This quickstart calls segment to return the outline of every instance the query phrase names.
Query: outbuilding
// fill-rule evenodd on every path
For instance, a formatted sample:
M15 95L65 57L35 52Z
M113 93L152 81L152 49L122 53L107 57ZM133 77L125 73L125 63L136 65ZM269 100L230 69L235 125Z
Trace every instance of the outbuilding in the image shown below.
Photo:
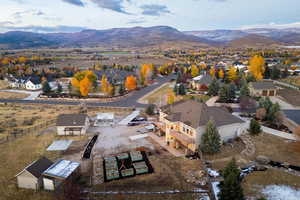
M59 186L65 181L76 177L79 175L79 171L80 163L72 161L66 160L58 160L58 161L51 165L47 170L43 172L43 181L44 189L47 190L54 190Z
M43 157L38 160L35 161L29 165L19 173L16 175L17 179L17 184L19 188L32 189L37 190L43 187L42 174L45 170L49 168L53 163L53 162L44 157Z
M89 117L85 114L63 114L58 116L56 125L57 127L57 135L67 135L71 136L78 135L85 135L87 130L88 129L90 124Z
M259 82L251 82L249 85L250 92L252 96L276 96L277 94L277 89L273 82L271 81L263 81Z

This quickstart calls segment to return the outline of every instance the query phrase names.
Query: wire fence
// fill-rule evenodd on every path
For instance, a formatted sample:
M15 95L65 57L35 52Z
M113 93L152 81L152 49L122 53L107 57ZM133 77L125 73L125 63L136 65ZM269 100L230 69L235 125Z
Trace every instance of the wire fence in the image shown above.
M3 133L4 137L0 138L0 144L3 144L8 142L13 141L25 135L33 134L35 135L39 135L39 132L44 129L56 123L56 120L54 119L50 120L40 123L30 127L20 128L15 128L11 130L9 130Z

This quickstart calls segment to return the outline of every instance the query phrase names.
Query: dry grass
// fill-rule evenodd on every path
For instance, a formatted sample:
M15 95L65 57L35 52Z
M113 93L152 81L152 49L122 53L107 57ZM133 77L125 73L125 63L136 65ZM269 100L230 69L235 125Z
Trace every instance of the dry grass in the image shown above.
M274 169L268 169L267 171L261 172L255 172L249 175L243 180L243 184L244 192L247 196L254 196L259 197L261 196L260 192L265 186L274 184L277 185L285 185L297 188L300 188L300 180L299 176L292 175L280 170Z
M8 81L0 80L0 89L5 89L9 86L7 82Z
M289 83L290 83L294 85L300 86L300 76L291 76L285 79L282 80L286 82Z
M54 198L50 193L42 192L37 193L33 191L29 190L18 189L16 186L16 182L15 175L21 171L22 169L41 156L45 156L50 159L54 160L58 157L58 153L48 152L46 151L46 147L51 144L54 138L54 134L49 134L37 137L32 135L27 135L9 143L4 144L0 145L0 163L1 161L0 170L0 178L1 184L0 189L1 197L0 199L6 200L10 200L12 199L17 200L30 199L34 200L41 199L49 200Z
M278 95L279 95L284 98L284 100L291 104L295 106L300 106L300 92L296 90L292 89L285 89L287 88L279 90Z
M140 100L140 101L145 102L152 104L156 104L162 102L162 104L166 104L167 94L173 91L173 87L171 87L171 83L168 83L166 84L148 95L147 95Z
M0 90L0 98L3 99L23 99L29 96L29 94L22 93L8 92L1 92Z

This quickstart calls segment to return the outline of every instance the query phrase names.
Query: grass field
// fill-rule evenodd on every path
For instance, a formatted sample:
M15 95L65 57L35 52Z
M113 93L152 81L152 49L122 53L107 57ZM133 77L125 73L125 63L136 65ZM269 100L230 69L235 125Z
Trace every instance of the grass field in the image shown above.
M6 81L2 80L0 80L0 89L6 89L8 87L8 83Z
M168 84L164 84L163 86L151 93L142 98L141 101L152 104L160 104L161 101L162 105L164 105L166 103L167 95L174 90L171 83L166 83Z
M22 93L8 92L1 92L0 90L0 98L3 99L23 99L29 96L29 94Z
M283 79L283 81L294 85L300 86L300 76L291 76L285 79Z

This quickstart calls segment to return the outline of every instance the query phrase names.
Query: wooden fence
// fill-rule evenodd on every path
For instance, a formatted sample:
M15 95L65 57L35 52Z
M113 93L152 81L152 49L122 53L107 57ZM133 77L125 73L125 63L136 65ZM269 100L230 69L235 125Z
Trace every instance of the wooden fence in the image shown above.
M0 139L0 144L3 144L7 142L13 141L18 138L23 136L26 135L30 134L39 135L39 132L44 129L56 123L56 119L51 119L53 120L46 121L42 123L37 124L33 126L24 128L15 128L15 129L4 132L4 133L6 136Z

